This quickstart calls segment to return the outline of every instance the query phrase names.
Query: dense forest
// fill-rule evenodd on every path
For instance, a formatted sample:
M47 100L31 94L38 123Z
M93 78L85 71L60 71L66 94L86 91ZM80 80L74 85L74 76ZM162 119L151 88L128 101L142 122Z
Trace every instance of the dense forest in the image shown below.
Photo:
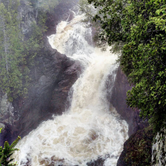
M93 4L97 12L95 15L87 10L85 10L93 21L99 26L98 35L97 37L98 43L107 43L111 46L113 45L112 51L122 50L119 60L121 68L127 77L132 89L127 92L127 105L134 110L139 109L140 111L139 116L149 123L150 126L137 132L128 139L124 145L124 150L121 155L118 166L124 165L128 166L129 165L135 166L139 165L165 165L165 151L163 148L165 144L164 140L165 136L166 110L166 51L166 44L165 40L166 32L166 1L162 0L116 0L118 1L110 0L109 1L103 0L88 0L89 4ZM152 132L150 128L154 129L152 134Z
M127 94L127 100L128 106L134 108L138 108L141 110L140 115L142 117L149 120L150 124L152 124L155 131L159 131L163 127L165 126L166 116L166 58L166 43L165 39L166 31L166 2L163 0L119 0L115 1L113 0L108 1L104 0L88 0L88 2L93 4L97 10L97 14L93 18L93 20L100 23L102 30L99 35L99 39L108 42L109 46L113 44L117 47L122 49L122 55L120 59L121 68L127 76L129 81L133 87Z
M47 1L29 0L22 1L18 0L0 0L0 96L6 94L9 102L13 102L13 100L17 100L22 97L25 98L28 92L28 87L31 82L30 69L32 67L35 65L34 60L37 55L40 56L40 52L44 46L44 37L43 39L44 32L48 29L45 25L46 17L47 12L52 10L59 2L58 0L51 0ZM21 137L18 137L10 146L7 140L4 144L4 147L0 146L0 165L17 165L15 164L11 164L12 159L9 160L9 157L13 154L16 149L14 147L17 143ZM25 30L24 26L26 18L22 15L21 6L26 5L30 8L34 8L33 13L35 20L31 21L29 27L29 31ZM1 133L2 128L0 132Z
M99 30L97 40L101 43L107 43L115 49L121 50L121 56L119 59L121 68L127 77L132 87L132 89L127 92L127 102L128 106L134 109L136 108L140 109L140 116L149 122L155 133L156 133L165 127L166 119L166 43L165 39L166 33L166 2L163 0L107 0L82 0L80 4L83 11L87 12L89 19L93 19L93 24L101 27ZM19 12L20 0L0 0L0 93L7 94L8 101L12 102L13 100L26 95L28 90L28 86L31 80L29 67L34 65L34 59L39 53L44 46L43 39L43 35L47 28L45 25L47 11L51 11L59 2L58 0L41 1L35 0L27 0L26 3L35 9L34 16L35 14L36 20L31 25L31 29L29 33L25 34L22 27L23 19ZM8 159L15 150L14 147L20 138L20 137L10 145L5 141L4 148L0 147L0 163L4 164L8 164L13 160L9 161ZM91 13L91 7L88 7L88 3L93 5L96 8L95 15Z
M28 66L33 65L33 60L37 53L42 47L42 37L44 30L45 32L44 21L45 19L44 14L37 18L37 21L32 23L30 35L27 37L24 35L22 27L23 18L19 15L19 11L20 1L8 0L10 1L2 1L0 4L0 40L1 44L0 51L0 81L1 93L6 93L10 102L19 97L27 93L27 87L30 80L29 74L29 70Z

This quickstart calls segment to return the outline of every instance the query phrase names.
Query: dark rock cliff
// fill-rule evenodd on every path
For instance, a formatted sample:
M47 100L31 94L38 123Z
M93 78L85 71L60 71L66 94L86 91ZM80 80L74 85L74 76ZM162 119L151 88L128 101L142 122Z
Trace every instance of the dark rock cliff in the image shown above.
M143 129L139 130L134 134L126 141L124 145L124 149L120 156L119 160L118 161L117 166L151 166L151 160L152 146L152 142L154 135L154 134L151 127L146 127L146 124Z
M61 0L61 3L55 7L54 11L50 13L48 11L47 16L46 25L48 28L46 34L46 35L50 35L55 33L56 31L56 25L62 20L66 20L70 21L73 17L73 12L71 10L73 7L79 0L71 0L65 1L67 0Z
M10 144L18 135L23 136L27 134L32 130L36 128L42 121L51 118L53 114L61 114L65 110L67 98L70 88L77 78L80 70L79 62L71 60L64 55L52 49L48 43L47 38L48 35L55 33L57 25L61 19L66 19L70 15L72 18L72 15L69 9L76 4L76 1L72 0L67 1L61 0L61 2L52 13L47 13L46 25L48 28L47 32L44 33L45 46L37 55L34 60L34 65L30 69L30 73L31 81L28 88L28 93L26 97L19 98L13 101L11 111L10 108L10 102L4 109L6 119L0 119L0 124L5 128L0 135L0 144L1 146L6 139ZM21 27L23 33L27 39L31 30L31 26L32 22L36 22L35 10L27 4L25 0L21 0L21 5L19 9L19 14L23 21ZM8 124L11 114L9 118L9 112L12 112L12 122ZM6 102L6 100L3 101Z
M154 134L146 119L145 121L139 117L139 110L137 109L132 110L132 109L127 106L126 101L126 92L131 89L131 87L127 80L127 78L119 67L117 73L112 95L111 102L121 116L122 118L126 120L129 126L129 138L124 144L124 148L118 160L117 166L145 166L150 166L151 164L151 159L152 143L154 135Z
M112 93L111 98L110 100L112 104L116 109L117 111L121 116L124 120L126 120L129 125L129 135L133 134L135 132L139 129L141 119L140 119L138 115L139 115L139 110L133 110L127 106L126 101L126 95L127 91L131 89L131 87L128 81L126 76L125 75L122 71L120 67L119 66L117 73L114 86Z
M19 120L16 125L16 130L15 134L18 135L23 136L33 129L36 128L41 121L49 119L54 114L61 114L65 109L65 102L67 98L68 92L70 88L76 79L77 77L78 66L77 63L69 59L64 55L61 54L56 51L52 52L48 51L45 51L42 56L37 58L38 64L34 67L32 71L37 75L37 81L31 84L29 88L28 97L24 101L24 102L19 109L21 110L21 114ZM65 84L66 81L69 84Z
M45 34L45 48L41 50L39 54L35 57L35 65L31 69L31 76L32 80L29 86L27 98L19 98L13 102L15 118L11 125L5 122L2 123L5 127L0 137L0 146L6 139L10 142L14 139L19 135L23 137L38 126L42 121L51 118L53 114L60 114L64 111L67 106L67 97L71 87L76 80L79 74L80 69L79 62L71 60L64 55L56 51L51 49L46 39L46 36L50 35L56 32L56 25L63 19L61 18L70 20L73 16L71 11L70 13L70 9L74 4L76 0L65 1L67 0L62 0L61 4L60 4L55 8L53 13L47 13L46 27L47 25L48 29ZM130 139L125 143L124 150L122 153L118 162L119 166L125 165L124 159L128 154L126 148L132 150L132 146L136 145L134 141L131 145L129 140L139 137L143 136L140 132L139 136L137 134L133 135L137 130L142 128L142 120L138 117L139 110L134 111L127 107L126 102L126 93L131 87L128 82L126 77L123 73L119 67L118 69L114 87L112 93L110 101L116 109L123 119L127 121L129 125L129 135L132 135ZM31 22L35 21L35 15L33 9L27 7L25 3L22 3L22 7L20 15L24 18L24 24L22 25L23 31L25 35L30 32L30 28ZM89 166L102 166L104 162L100 157L98 160L87 164Z

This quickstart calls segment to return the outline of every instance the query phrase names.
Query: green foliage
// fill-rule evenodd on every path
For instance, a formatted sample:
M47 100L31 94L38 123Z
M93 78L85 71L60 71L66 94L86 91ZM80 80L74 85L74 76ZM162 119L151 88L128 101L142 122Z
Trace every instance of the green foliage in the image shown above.
M131 166L151 166L151 158L152 146L152 142L154 135L152 128L149 125L149 127L142 129L138 131L127 140L124 147L125 153L123 157L124 163L124 165Z
M5 140L4 147L0 146L0 166L16 166L16 164L12 163L11 165L11 163L13 160L11 157L15 150L16 151L19 149L15 148L14 148L18 142L18 141L22 138L18 136L18 137L10 146L9 143L6 141ZM1 130L0 128L0 134L1 132L2 128Z
M140 117L141 116L149 119L149 122L153 124L155 130L157 131L163 126L166 121L166 50L166 42L165 38L166 34L166 0L119 0L115 1L113 0L108 1L104 0L88 0L89 2L94 4L98 9L98 13L93 19L100 21L103 31L101 37L105 39L110 45L115 42L119 43L123 43L121 62L122 71L123 70L127 76L130 83L135 86L127 93L127 102L129 106L133 108L136 107L141 109Z
M18 27L19 23L17 19L17 13L16 11L18 6L12 6L12 1L10 1L10 3L5 6L5 4L1 3L0 4L0 15L1 19L0 24L0 45L1 43L0 52L0 60L1 58L0 65L1 69L0 76L0 83L1 87L5 92L9 94L10 92L17 96L17 94L15 90L16 88L18 92L22 84L20 79L17 78L21 77L21 74L17 66L18 66L21 61L21 53L23 49L20 38L21 38L20 32ZM10 88L13 87L12 89Z
M42 36L46 29L45 25L45 14L41 14L37 19L37 24L35 21L32 25L32 29L27 40L22 33L21 26L22 21L19 15L19 11L20 1L18 0L8 0L10 1L0 2L0 87L4 93L7 93L9 102L12 102L16 98L26 94L27 92L27 87L30 80L29 76L29 71L30 71L28 67L32 64L34 58L37 53L41 48L43 46L41 41L43 40Z
M117 1L111 0L108 1L104 0L88 0L89 3L93 3L94 5L97 9L98 10L98 14L94 17L94 21L100 22L102 29L104 29L103 33L100 34L100 38L103 40L106 40L110 45L118 41L125 41L125 37L121 24L121 19L123 18L123 14L122 12L127 3L127 0L115 0Z
M91 22L93 18L94 12L94 8L93 10L92 6L90 6L87 0L79 0L79 6L82 12L86 13L87 20Z
M30 4L31 2L32 8L33 6L36 10L49 11L49 12L55 8L55 6L57 6L59 4L60 0L46 0L48 1L42 0L29 0Z
M95 22L94 19L93 19L97 11L97 10L94 9L93 5L90 5L88 2L88 0L79 0L79 4L78 4L81 11L86 14L86 16L84 20L83 21L91 24L88 24L94 28L93 30L94 34L93 39L95 46L96 46L102 49L103 50L105 50L106 45L108 45L105 39L103 41L103 38L102 38L98 35L102 32L100 23L99 22Z

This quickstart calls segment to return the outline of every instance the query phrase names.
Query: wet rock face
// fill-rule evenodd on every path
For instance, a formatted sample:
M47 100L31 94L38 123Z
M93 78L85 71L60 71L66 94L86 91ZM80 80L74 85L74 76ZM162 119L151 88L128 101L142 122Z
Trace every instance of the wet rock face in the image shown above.
M65 103L67 99L68 93L70 88L75 81L77 77L77 73L79 66L76 62L71 60L64 55L61 54L56 51L45 51L41 57L37 57L36 60L38 65L35 65L31 72L33 77L35 81L32 82L30 86L27 99L24 100L24 104L19 108L21 113L19 120L15 126L16 133L15 131L15 136L19 135L23 136L29 133L33 129L37 127L42 121L51 118L53 114L57 115L58 114L62 114L63 111L65 111Z
M80 0L61 0L59 4L60 5L57 5L52 13L47 13L47 16L46 25L48 28L46 34L48 36L52 34L55 34L56 32L56 27L60 21L64 20L68 20L69 21L73 18L74 14L71 10L71 8Z
M121 154L118 161L117 166L151 166L151 161L152 143L154 135L154 134L151 127L146 127L146 125L145 124L145 128L142 129L137 131L136 133L131 136L130 137L125 143L124 145L124 149Z
M53 91L52 92L52 97L49 104L49 108L48 108L51 112L55 114L55 115L60 114L66 109L68 109L70 102L70 98L72 95L72 90L70 89L73 84L76 80L78 77L80 69L81 70L79 62L77 61L74 62L70 60L67 60L67 65L65 61L64 60L62 65L62 69L59 73L57 78L56 85Z
M87 166L104 166L104 159L100 158L99 158L95 161L87 163Z
M4 141L6 141L7 140L11 145L12 141L12 136L11 138L12 134L12 126L6 123L0 123L0 128L2 128L2 130L0 134L0 146L3 146L4 145Z
M13 124L14 118L14 106L13 108L12 103L8 102L7 98L7 94L3 94L1 98L0 99L0 122L7 123L11 125ZM5 127L0 127L0 128L4 128Z
M65 19L72 19L72 12L68 10L75 4L76 4L77 0L61 0L61 2L56 8L53 13L48 13L47 21L45 26L48 26L48 31L44 35L45 45L45 49L41 50L39 54L35 57L34 62L34 66L30 69L31 73L31 82L28 88L28 94L26 98L21 98L15 99L13 103L14 110L9 110L7 105L6 113L1 116L0 123L4 124L4 128L8 129L8 125L12 125L11 132L8 132L8 136L13 140L19 135L23 137L23 136L27 134L32 130L36 128L42 121L51 118L53 114L57 115L62 113L65 109L67 107L66 102L69 91L70 88L75 81L78 76L79 69L79 63L72 60L52 49L48 43L47 36L56 32L56 26L60 20ZM31 31L31 26L34 21L35 23L37 18L35 9L29 6L26 0L21 0L21 5L19 9L19 15L22 20L21 28L26 39ZM4 142L5 140L9 141L6 136L2 132L0 139L1 142ZM7 114L11 112L13 116L12 117ZM11 123L8 123L10 119ZM70 12L70 17L68 16Z
M125 75L122 71L120 67L119 66L117 73L114 86L113 89L110 101L114 107L115 107L117 111L121 116L124 120L126 120L129 125L129 136L134 133L139 129L141 128L141 123L142 121L139 117L139 110L137 109L133 110L127 106L126 101L126 95L127 91L131 89L131 87L128 81L126 76Z
M5 140L9 141L11 144L12 136L12 127L11 127L12 125L15 121L14 112L14 108L12 104L13 103L8 102L7 98L7 94L1 94L0 101L0 128L2 128L2 130L0 134L0 146L3 146Z
M80 68L79 62L71 60L64 55L59 53L55 50L51 49L49 45L45 50L42 50L40 55L35 58L35 65L31 69L31 76L32 80L29 86L27 98L19 98L13 102L14 110L12 109L11 104L7 102L7 97L4 96L1 101L1 115L3 112L3 118L2 115L0 121L2 124L4 129L0 135L0 146L6 141L12 142L18 135L22 137L29 133L30 131L34 129L44 120L51 119L53 114L57 115L62 113L65 109L67 107L66 103L68 94L71 87L76 80L79 74ZM11 112L12 116L8 114Z
M159 132L158 132L154 140L154 142L152 148L152 166L165 166L166 164L166 129L164 128Z

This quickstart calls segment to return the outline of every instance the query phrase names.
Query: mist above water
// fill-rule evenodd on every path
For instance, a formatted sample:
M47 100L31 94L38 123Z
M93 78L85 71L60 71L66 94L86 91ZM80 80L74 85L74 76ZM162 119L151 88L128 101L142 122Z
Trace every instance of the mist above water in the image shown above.
M110 94L113 87L116 76L116 70L118 66L116 62L118 55L109 53L109 50L103 52L98 48L94 48L92 44L92 39L91 28L81 21L86 17L83 13L82 15L76 15L70 22L64 21L60 22L57 28L57 32L49 37L48 38L49 42L53 49L55 49L69 57L80 62L84 71L72 87L73 91L73 95L69 97L71 101L70 108L64 112L64 114L60 116L54 116L53 120L48 120L40 124L38 128L34 130L21 140L18 145L19 150L15 155L19 166L31 165L32 166L47 166L51 165L59 166L57 165L73 166L77 165L82 166L86 166L88 162L97 160L99 157L105 159L104 166L115 166L122 150L124 141L128 138L128 126L125 120L121 120L116 110L111 105L107 99L108 92Z

